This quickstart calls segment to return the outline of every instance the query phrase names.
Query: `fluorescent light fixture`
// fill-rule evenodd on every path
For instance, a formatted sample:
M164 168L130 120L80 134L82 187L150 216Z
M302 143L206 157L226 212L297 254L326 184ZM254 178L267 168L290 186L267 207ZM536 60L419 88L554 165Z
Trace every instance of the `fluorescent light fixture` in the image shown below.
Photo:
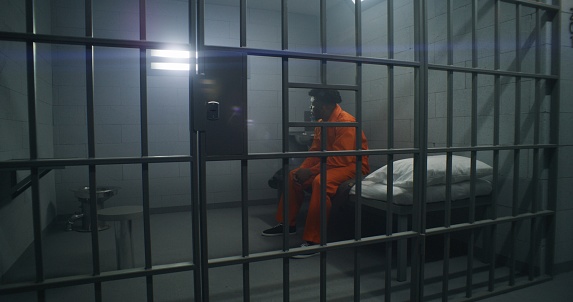
M186 71L190 70L189 60L191 57L191 52L183 50L165 50L153 49L149 51L151 57L159 58L152 60L156 62L151 62L150 66L152 70L153 69L163 70ZM198 56L198 53L195 53L195 60ZM198 68L197 64L195 64L196 71Z
M355 3L355 0L352 0L353 3ZM364 0L361 0L362 3Z
M186 70L186 71L190 70L190 64L186 63L174 63L156 62L152 62L151 65L151 69L170 70Z
M190 58L190 53L189 51L169 50L151 50L151 56L156 57L177 58Z

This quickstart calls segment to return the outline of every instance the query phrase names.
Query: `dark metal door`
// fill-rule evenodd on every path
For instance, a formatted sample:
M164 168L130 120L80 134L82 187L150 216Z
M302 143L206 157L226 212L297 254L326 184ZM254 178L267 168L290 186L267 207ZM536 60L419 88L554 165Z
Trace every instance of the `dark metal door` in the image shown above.
M218 51L208 51L202 58L201 73L194 82L195 103L194 114L195 131L204 131L209 134L206 136L206 156L235 155L246 155L246 56L242 53Z

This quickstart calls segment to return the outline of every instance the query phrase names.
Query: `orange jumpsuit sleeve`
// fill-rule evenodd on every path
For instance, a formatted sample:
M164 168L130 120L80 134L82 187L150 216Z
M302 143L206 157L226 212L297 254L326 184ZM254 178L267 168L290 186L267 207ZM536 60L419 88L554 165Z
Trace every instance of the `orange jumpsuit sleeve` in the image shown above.
M328 145L326 149L330 151L355 150L355 127L336 127L331 131L327 131L328 135L327 140L330 144L330 148ZM354 165L350 165L355 162L355 156L329 156L326 161L327 169L343 167L347 167L350 169L355 169ZM310 169L313 175L320 174L320 157L307 157L300 167ZM320 127L315 129L315 137L309 151L321 151L321 141L320 137L321 133Z

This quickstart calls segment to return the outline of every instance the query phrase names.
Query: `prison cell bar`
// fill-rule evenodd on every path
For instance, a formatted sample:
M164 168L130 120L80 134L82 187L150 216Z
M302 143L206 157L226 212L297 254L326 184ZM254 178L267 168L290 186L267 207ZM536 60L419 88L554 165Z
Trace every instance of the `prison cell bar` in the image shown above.
M493 131L493 145L498 147L499 143L500 123L500 111L501 77L498 73L494 77L494 112L493 116L494 120ZM490 262L488 276L488 290L492 293L495 289L496 247L497 249L496 243L497 225L492 225L489 229L490 248L489 261ZM495 0L494 5L494 70L500 70L500 16L501 12L500 5L500 0ZM489 209L490 218L494 220L497 219L497 212L498 188L499 154L499 150L493 150L493 165L492 194L491 192L493 206Z
M515 118L514 123L514 145L520 145L521 117L521 77L515 77L515 87L514 114ZM520 161L521 150L514 150L513 157L513 181L512 204L512 215L514 216L518 214L519 198L519 183ZM516 255L517 235L519 227L518 222L512 222L510 232L510 246L509 285L511 286L515 285L516 265ZM521 41L520 37L521 21L521 6L518 2L515 6L515 16L516 20L515 25L515 30L516 34L515 39L515 49L516 53L515 66L516 73L521 71L521 61L522 57L520 49Z
M94 88L94 54L95 46L91 45L85 45L86 88L87 134L88 138L87 142L88 148L88 158L96 158L95 145ZM90 202L90 218L91 239L92 247L92 260L93 274L97 275L101 273L100 263L99 246L97 211L97 202ZM85 36L89 38L93 37L93 5L92 0L85 0ZM92 164L88 166L89 170L89 174L88 179L90 200L97 200L96 191L97 182L96 181L96 165ZM99 282L94 282L94 292L96 302L102 301L102 284Z
M451 148L453 145L453 80L454 74L452 70L448 70L446 76L447 83L446 87L447 101L446 118L447 122L446 129L446 147ZM451 204L452 152L446 152L446 196L444 206L444 227L449 228L451 224ZM442 272L443 277L442 284L442 301L447 301L448 299L450 268L450 259L451 237L448 232L444 237L443 271ZM447 62L448 65L453 65L453 27L452 22L453 4L451 0L447 0L447 14L446 27Z
M470 129L471 133L470 144L472 147L477 145L477 102L478 80L478 73L474 71L471 74L472 81L471 90L471 116ZM472 297L472 293L474 266L475 231L470 229L468 241L468 248L466 274L466 297L468 298ZM471 32L472 48L472 69L478 68L477 39L478 13L477 0L472 0L471 5L471 20L472 28ZM476 151L471 151L470 154L471 159L470 186L470 195L468 209L469 210L468 217L469 223L475 223L475 192L476 170Z
M29 147L29 151L30 159L38 159L38 135L36 125L37 120L35 68L36 43L32 41L26 41L26 69L27 91L28 95L27 100L28 109ZM34 245L36 282L42 282L45 280L44 269L44 264L42 244L42 235L40 193L39 170L33 167L30 171L31 185L32 213ZM34 4L33 0L27 0L25 4L26 14L26 33L31 34L35 34ZM42 302L46 300L45 291L37 291L37 299Z
M387 88L388 86L387 97L388 118L387 125L387 141L388 149L394 148L394 93L394 65L387 65ZM392 247L393 243L389 242L385 244L385 301L391 301L392 293ZM388 57L390 60L394 60L394 0L387 0L387 15ZM387 204L393 204L393 189L393 167L394 157L391 153L387 155ZM391 236L393 232L393 215L391 210L386 210L386 235ZM406 267L406 255L400 255L397 252L397 267ZM406 276L402 276L403 271L397 268L397 279L405 282ZM402 246L401 250L405 250L404 245L407 247L407 241L402 240L396 243Z
M289 207L290 193L288 189L289 173L289 159L285 157L282 161L283 189L283 248L282 246L283 251L289 251L289 236L287 235L289 232L289 214ZM288 58L282 58L283 92L282 91L283 98L283 112L282 110L283 118L283 137L288 137L289 128L287 122L289 118L288 111L288 82ZM289 296L289 279L290 271L289 260L286 256L283 260L283 299L288 302ZM288 141L283 139L283 150L288 153Z
M355 128L355 139L356 137L355 147L357 150L361 149L362 143L362 106L361 108L362 102L362 64L358 62L356 64L356 83L359 88L356 92L355 104L356 120L359 126ZM355 232L354 236L355 240L360 240L362 236L361 233L361 225L358 227L357 217L361 217L362 213L361 208L362 202L361 198L362 190L362 173L361 169L362 165L362 156L357 156L355 163L355 192L357 197L357 201L354 208L356 210L354 214L355 218L354 224ZM360 252L360 247L353 247L353 295L354 301L360 301L360 290L361 276L359 250ZM355 25L355 40L356 56L361 58L362 54L361 42L362 40L361 29L362 31L361 20L361 1L356 2L354 7Z
M528 263L529 261L528 274L528 280L530 281L534 280L535 276L536 260L537 254L536 249L537 243L536 229L537 219L533 218L530 222L529 229L529 242L530 240ZM539 150L537 149L532 150L533 154L532 185L533 183L532 198L530 212L535 213L537 210L537 205L539 196L539 192L538 188L539 184ZM540 103L541 101L539 87L540 83L540 79L534 79L534 103L532 107L534 115L534 131L533 144L539 144L539 125ZM539 8L535 8L534 19L535 23L534 27L535 41L535 73L540 73L540 48L539 50L540 42L540 15Z

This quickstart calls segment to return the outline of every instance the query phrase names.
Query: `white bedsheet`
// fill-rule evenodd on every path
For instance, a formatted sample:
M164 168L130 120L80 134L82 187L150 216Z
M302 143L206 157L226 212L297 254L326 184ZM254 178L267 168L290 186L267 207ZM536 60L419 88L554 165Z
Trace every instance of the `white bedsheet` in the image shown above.
M387 199L387 184L378 183L368 180L364 180L362 183L362 197L386 201ZM413 190L401 187L393 186L393 204L410 205L413 203ZM451 185L451 197L452 201L468 198L470 197L470 181L456 183ZM446 197L446 185L435 185L427 187L427 201L428 203L444 201ZM476 196L486 195L490 193L492 189L492 186L490 181L483 179L476 179ZM355 188L354 186L350 191L350 195L356 195Z

